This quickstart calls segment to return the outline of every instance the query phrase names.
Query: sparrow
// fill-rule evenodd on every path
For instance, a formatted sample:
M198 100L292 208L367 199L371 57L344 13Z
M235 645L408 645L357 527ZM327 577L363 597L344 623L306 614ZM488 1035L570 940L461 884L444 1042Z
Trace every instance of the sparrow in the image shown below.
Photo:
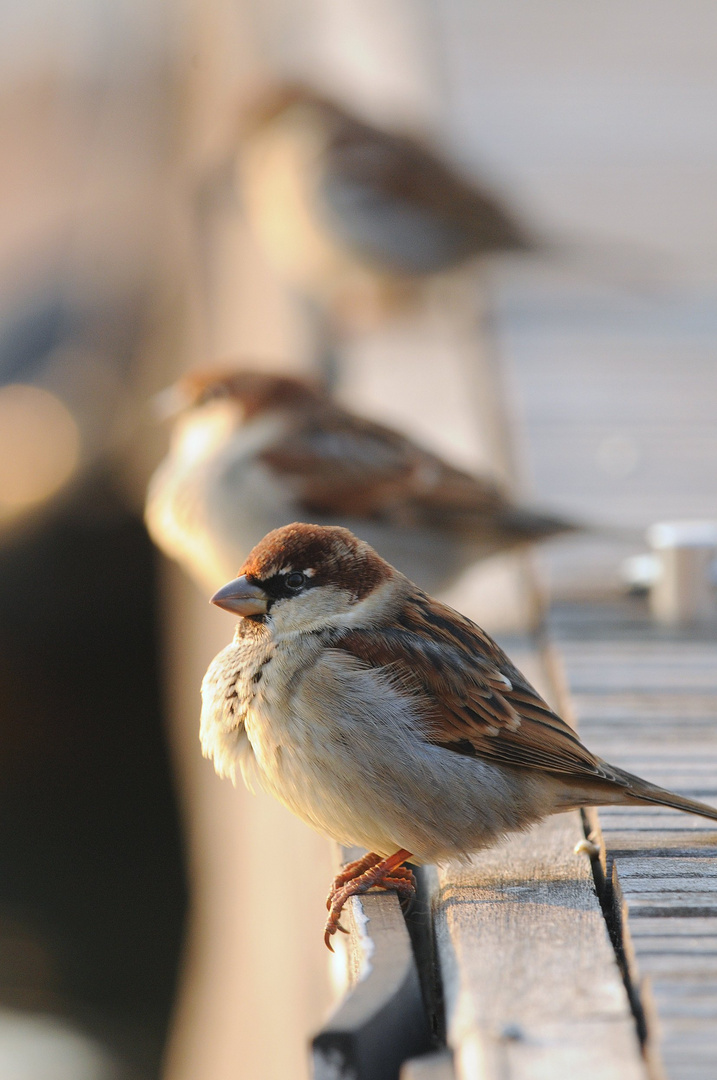
M238 162L239 181L246 218L270 264L291 286L345 323L355 321L359 311L390 307L410 296L416 281L451 268L475 257L535 250L537 241L494 192L465 176L425 144L408 135L375 127L315 90L297 83L279 86L245 109L241 120L241 149Z
M584 806L655 804L717 820L717 809L656 786L592 755L569 725L551 709L496 643L474 622L428 595L345 528L296 523L269 533L250 554L236 577L211 597L214 604L240 617L233 640L212 662L202 684L201 747L220 775L262 787L314 828L343 844L361 845L370 853L337 876L329 894L325 941L330 948L346 900L377 885L409 898L415 887L406 860L419 864L464 858L550 815Z
M176 419L169 453L149 482L145 518L150 534L164 552L179 562L203 586L214 589L233 574L264 533L299 518L347 526L430 591L438 591L475 561L511 547L579 528L575 523L513 503L494 481L462 472L402 434L344 409L323 389L305 380L248 370L188 374L172 391L175 401L185 406Z

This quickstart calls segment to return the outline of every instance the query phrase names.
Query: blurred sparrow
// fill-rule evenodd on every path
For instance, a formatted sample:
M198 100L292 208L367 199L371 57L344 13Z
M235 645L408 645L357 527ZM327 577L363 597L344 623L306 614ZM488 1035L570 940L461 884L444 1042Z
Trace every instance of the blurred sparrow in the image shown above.
M253 546L270 530L300 518L349 527L423 587L435 592L477 560L505 549L577 528L575 524L513 504L494 482L462 472L399 433L343 409L322 389L299 379L247 370L187 375L171 392L187 406L177 419L170 450L150 481L145 518L154 541L203 585L214 588L234 574Z
M427 595L346 529L294 523L267 535L250 554L238 576L213 596L212 603L240 616L233 642L211 663L202 685L201 745L220 775L259 784L314 828L345 844L362 845L371 853L338 876L329 895L325 939L328 947L346 900L377 885L410 896L414 885L405 860L422 863L465 857L551 814L593 804L657 804L717 819L717 809L664 790L599 759L585 748L574 731L555 714L487 634L465 617Z
M357 297L374 288L373 304L400 296L415 279L440 272L475 256L533 249L535 242L494 194L479 187L475 180L464 177L429 148L411 137L375 128L313 90L299 85L286 85L269 94L244 115L240 171L243 199L248 220L270 262L293 287L345 319L356 318Z

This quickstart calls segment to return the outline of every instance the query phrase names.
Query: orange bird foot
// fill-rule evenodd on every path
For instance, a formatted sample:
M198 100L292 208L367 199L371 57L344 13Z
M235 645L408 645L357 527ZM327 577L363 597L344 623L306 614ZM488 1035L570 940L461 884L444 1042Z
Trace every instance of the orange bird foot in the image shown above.
M358 877L381 861L381 856L374 853L369 853L358 860L347 863L339 874L334 879L326 900L326 906L329 911L335 895L344 885Z
M331 938L337 931L348 932L340 923L340 915L345 904L350 897L364 894L374 887L395 891L401 900L411 899L415 896L416 888L415 878L411 870L402 865L412 854L406 850L401 849L393 855L383 859L375 853L371 853L361 859L347 865L341 873L335 878L327 899L329 914L325 927L324 941L328 948L332 952Z

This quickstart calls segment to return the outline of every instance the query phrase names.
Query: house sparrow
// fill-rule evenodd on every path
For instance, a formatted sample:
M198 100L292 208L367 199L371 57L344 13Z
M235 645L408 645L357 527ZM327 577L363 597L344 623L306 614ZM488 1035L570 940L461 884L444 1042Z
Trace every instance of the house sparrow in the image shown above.
M411 289L411 283L457 265L475 256L534 250L536 241L494 193L478 185L413 137L376 128L309 87L294 84L281 86L244 111L239 173L246 217L270 263L289 284L327 309L339 310L344 320L356 317L357 294L374 286L379 307L381 293L390 303Z
M177 419L169 453L151 479L146 506L146 522L154 541L204 585L213 589L232 575L264 533L299 518L348 526L431 592L443 587L475 561L514 546L579 527L565 520L513 504L494 482L458 470L398 432L351 413L334 402L325 390L302 380L248 370L189 374L173 392L187 406Z
M329 895L325 939L328 947L346 900L376 885L409 897L414 886L404 862L429 863L464 857L551 814L583 806L613 804L657 804L717 819L717 809L662 789L605 762L591 754L564 720L555 714L491 638L467 618L426 594L345 528L296 523L271 532L254 548L236 577L214 595L211 602L240 616L233 642L213 660L202 683L201 746L220 775L260 785L311 826L342 843L363 846L371 853L339 874Z

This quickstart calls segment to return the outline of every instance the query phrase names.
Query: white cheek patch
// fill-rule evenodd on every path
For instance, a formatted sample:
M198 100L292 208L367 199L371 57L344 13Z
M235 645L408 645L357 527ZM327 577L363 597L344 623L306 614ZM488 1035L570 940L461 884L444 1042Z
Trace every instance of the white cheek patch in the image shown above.
M362 600L358 600L357 596L337 586L323 585L288 599L275 602L271 609L270 618L272 622L276 639L298 633L307 633L317 629L333 627L356 627L370 624L376 617L380 617L386 605L395 602L395 581L387 581Z
M333 586L323 586L309 590L292 597L276 601L271 607L270 616L274 626L276 639L293 634L310 632L314 629L331 624L338 614L345 616L350 606L351 598L345 591Z

